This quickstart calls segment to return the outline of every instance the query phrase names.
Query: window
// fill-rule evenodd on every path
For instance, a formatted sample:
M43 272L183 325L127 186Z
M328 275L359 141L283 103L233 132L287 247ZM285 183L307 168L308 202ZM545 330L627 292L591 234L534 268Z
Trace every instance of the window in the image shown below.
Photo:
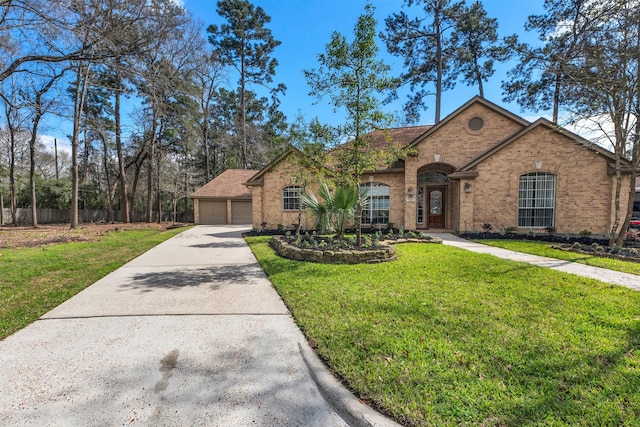
M361 184L361 192L368 197L368 205L362 209L362 224L385 224L389 221L390 213L390 189L388 185L375 182L369 182L371 183Z
M282 202L283 210L287 211L298 210L300 209L300 201L299 197L303 188L299 186L289 186L282 189Z
M448 183L448 177L446 173L436 170L424 172L418 174L418 183Z
M470 130L475 131L479 131L484 127L485 123L484 119L482 117L478 116L473 116L468 122L468 126Z
M518 223L518 227L554 227L554 222L556 175L540 172L534 172L520 176L519 191L519 200Z

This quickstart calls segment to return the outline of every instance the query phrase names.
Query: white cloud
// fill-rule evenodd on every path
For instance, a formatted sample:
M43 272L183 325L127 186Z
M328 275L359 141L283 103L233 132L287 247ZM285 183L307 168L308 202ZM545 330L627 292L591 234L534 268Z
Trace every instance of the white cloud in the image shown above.
M58 151L64 151L71 152L71 147L70 143L67 138L60 138L55 136L43 134L38 135L39 140L43 143L48 150L54 151L57 140L57 147Z

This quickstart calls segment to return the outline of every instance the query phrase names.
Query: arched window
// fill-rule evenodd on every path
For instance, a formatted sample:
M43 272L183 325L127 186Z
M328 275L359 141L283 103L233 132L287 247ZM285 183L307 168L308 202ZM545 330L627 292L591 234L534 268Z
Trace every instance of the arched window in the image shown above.
M389 221L390 215L390 189L388 185L376 182L362 183L360 187L362 194L368 196L368 205L363 208L362 213L362 224L385 224Z
M519 189L518 222L518 227L554 227L554 222L556 175L543 172L532 172L520 176Z
M428 171L424 172L418 174L418 183L448 183L448 177L446 173L437 170Z
M300 201L299 197L302 191L302 186L287 186L282 189L282 206L283 210L288 211L300 210Z

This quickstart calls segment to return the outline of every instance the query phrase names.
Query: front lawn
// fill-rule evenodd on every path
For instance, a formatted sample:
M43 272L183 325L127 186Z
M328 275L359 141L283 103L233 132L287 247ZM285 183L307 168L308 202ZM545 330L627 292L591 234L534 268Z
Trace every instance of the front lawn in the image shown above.
M596 256L561 250L552 248L552 246L557 246L560 244L534 241L500 240L487 239L485 240L475 240L476 242L519 252L559 259L575 262L597 267L600 267L632 274L640 275L640 263Z
M334 372L364 399L381 408L405 425L457 426L462 425L507 426L540 425L640 425L640 292L533 266L435 244L397 244L398 261L371 265L331 265L292 261L278 257L268 245L268 237L246 238L267 274L289 307L298 324Z
M186 229L182 228L170 230L149 228L145 229L110 232L93 242L71 243L58 244L32 248L0 249L0 340L36 320L45 313L68 299L96 281L142 253Z

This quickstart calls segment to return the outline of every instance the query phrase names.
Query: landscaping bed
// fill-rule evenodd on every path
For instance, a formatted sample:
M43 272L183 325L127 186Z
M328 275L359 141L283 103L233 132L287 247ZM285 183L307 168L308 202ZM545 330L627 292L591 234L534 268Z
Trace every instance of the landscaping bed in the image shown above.
M392 245L398 243L411 242L434 243L441 243L440 239L433 238L423 233L407 232L400 230L387 229L385 233L379 230L372 233L362 233L362 244L358 247L355 237L350 236L341 238L323 235L319 236L314 233L293 234L287 231L284 235L276 235L271 238L270 245L280 256L294 260L336 264L349 264L372 263L391 261L396 259L395 250Z
M547 234L529 234L507 233L484 232L470 233L462 233L458 235L463 238L476 241L487 240L503 240L528 241L556 243L553 247L561 250L622 260L627 261L640 262L640 231L635 229L630 231L626 234L624 246L620 247L609 247L607 239L588 236L582 236L560 235L551 233Z
M572 244L555 245L551 247L553 248L582 254L593 255L601 257L617 259L627 261L640 263L640 247L616 247L604 246L597 243L592 243L591 245L587 245L576 242Z

